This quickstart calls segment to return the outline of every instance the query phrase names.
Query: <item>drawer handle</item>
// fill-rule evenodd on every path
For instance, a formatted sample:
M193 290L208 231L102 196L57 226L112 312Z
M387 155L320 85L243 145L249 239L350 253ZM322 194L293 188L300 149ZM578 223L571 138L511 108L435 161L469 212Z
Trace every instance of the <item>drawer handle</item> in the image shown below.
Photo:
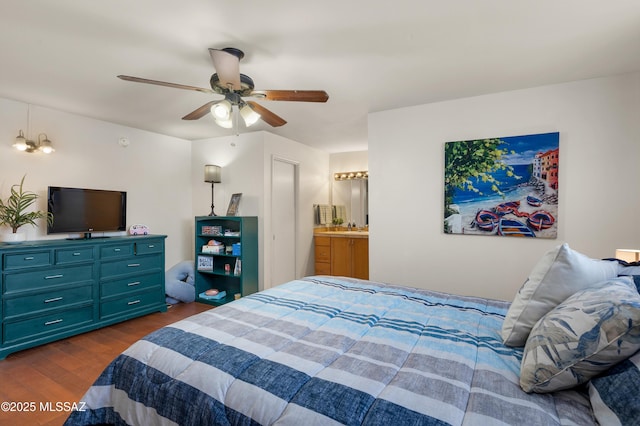
M139 267L140 265L140 263L135 263L133 264L129 264L126 266L131 267Z
M45 303L49 303L56 302L64 299L62 298L64 297L56 297L54 298L48 299L43 302Z
M150 245L149 243L148 248L155 248L155 245L151 244Z
M43 324L46 326L53 325L59 323L60 323L64 320L62 319L58 319L56 320L48 321Z
M119 248L114 248L113 251L115 252L119 252L122 250Z
M131 282L127 284L129 287L136 286L142 283L139 281L136 282Z
M74 251L73 256L79 256L82 254L79 252L75 252Z
M128 305L133 305L138 304L142 301L140 300L136 300L128 302Z
M45 277L44 279L48 280L49 279L53 279L62 278L63 276L63 274L58 274L54 275L46 276Z
M25 257L24 260L27 261L33 260L36 258L32 256L27 256L29 257Z

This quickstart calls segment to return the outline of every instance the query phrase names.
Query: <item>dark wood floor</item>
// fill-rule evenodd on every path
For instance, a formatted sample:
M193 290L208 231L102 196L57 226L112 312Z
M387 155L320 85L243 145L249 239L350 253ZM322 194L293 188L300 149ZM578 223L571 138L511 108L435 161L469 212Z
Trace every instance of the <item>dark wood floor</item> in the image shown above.
M0 403L10 402L26 404L28 410L35 406L35 411L23 412L6 412L4 408L0 411L0 425L61 425L68 416L64 406L79 402L86 391L112 359L134 342L149 333L163 326L211 308L212 306L196 303L174 305L165 313L156 313L101 329L9 355L5 360L0 361ZM61 403L62 412L57 411L56 403ZM50 410L46 404L51 403Z

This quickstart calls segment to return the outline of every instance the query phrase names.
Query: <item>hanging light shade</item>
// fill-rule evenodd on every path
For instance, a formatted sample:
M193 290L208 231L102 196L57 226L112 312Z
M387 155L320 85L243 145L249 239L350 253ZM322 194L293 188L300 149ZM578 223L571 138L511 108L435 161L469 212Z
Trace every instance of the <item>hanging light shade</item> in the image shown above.
M248 127L256 123L261 117L261 115L254 111L252 107L248 103L244 103L240 108L240 113L247 127Z
M50 140L48 138L46 134L41 134L39 135L39 144L38 149L42 152L46 154L49 154L55 151ZM40 138L42 136L44 136L44 140Z
M16 149L20 151L26 151L28 147L27 141L25 137L22 130L19 130L19 135L15 138L15 142L12 146Z
M211 112L216 121L221 120L230 120L232 107L231 103L226 99L225 99L216 103L211 106Z

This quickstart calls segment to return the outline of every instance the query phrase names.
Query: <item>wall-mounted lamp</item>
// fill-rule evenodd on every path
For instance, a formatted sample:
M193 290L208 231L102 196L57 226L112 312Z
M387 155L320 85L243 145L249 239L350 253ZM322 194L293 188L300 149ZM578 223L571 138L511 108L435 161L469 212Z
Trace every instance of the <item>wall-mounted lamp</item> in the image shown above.
M334 176L334 180L338 181L345 180L364 179L368 179L368 171L358 171L354 172L345 172L335 173Z
M52 142L50 141L45 133L39 133L37 141L30 140L28 136L30 132L30 103L27 106L27 137L25 137L23 131L20 129L18 134L12 146L17 150L30 153L39 152L48 154L55 151L52 146Z
M640 250L632 249L616 249L615 256L618 259L623 260L627 262L636 262L640 261Z
M216 216L214 209L214 183L221 183L221 167L216 165L205 165L204 176L204 181L210 183L211 183L211 211L209 216Z
M16 138L12 146L16 149L20 151L29 152L27 153L42 152L48 154L54 152L55 150L52 146L52 144L45 133L39 134L37 141L33 141L26 138L25 137L22 130L19 130L19 134Z

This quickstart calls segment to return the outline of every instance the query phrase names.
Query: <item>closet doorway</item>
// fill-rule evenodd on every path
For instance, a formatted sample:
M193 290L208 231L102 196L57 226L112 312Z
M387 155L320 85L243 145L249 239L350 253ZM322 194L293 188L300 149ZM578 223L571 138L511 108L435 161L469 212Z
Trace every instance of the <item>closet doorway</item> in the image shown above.
M297 162L274 156L272 160L272 176L271 221L272 236L271 253L271 287L296 279L297 227L298 191L298 170L299 166Z

